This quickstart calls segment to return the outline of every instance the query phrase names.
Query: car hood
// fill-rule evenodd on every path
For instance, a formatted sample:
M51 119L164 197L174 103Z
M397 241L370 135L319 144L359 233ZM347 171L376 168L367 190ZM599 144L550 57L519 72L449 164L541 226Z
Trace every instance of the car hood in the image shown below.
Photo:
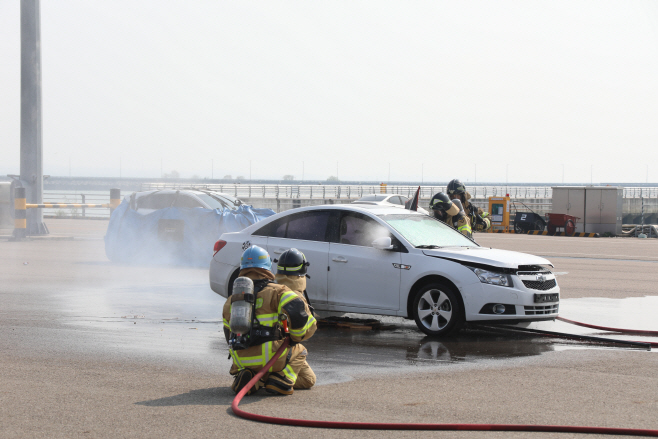
M445 247L447 248L423 250L423 253L428 256L458 261L461 262L480 264L503 268L511 268L516 269L521 265L540 265L551 264L548 260L541 257L519 252L479 247Z

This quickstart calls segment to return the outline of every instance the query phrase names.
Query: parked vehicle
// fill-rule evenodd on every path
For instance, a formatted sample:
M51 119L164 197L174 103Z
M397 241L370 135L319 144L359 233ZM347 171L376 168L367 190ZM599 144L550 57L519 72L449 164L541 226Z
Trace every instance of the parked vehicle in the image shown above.
M126 197L112 214L105 237L105 248L107 257L112 261L126 263L166 264L206 266L212 255L211 246L223 233L238 231L276 213L270 209L257 209L243 203L239 200L224 194L208 191L180 189L136 192Z
M275 215L236 233L224 233L215 245L215 253L210 264L209 279L212 290L226 298L232 290L232 282L238 276L241 252L250 245L257 245L267 249L272 258L293 247L303 252L311 264L308 269L308 294L316 311L351 312L408 317L415 320L419 329L429 335L440 336L460 328L465 322L514 323L556 319L558 315L559 289L549 261L540 257L522 253L481 247L444 223L424 214L381 205L352 204L303 207Z
M402 195L392 194L371 194L362 197L358 200L352 202L351 204L356 204L379 205L405 209L407 203L411 200L407 197ZM418 212L429 214L427 210L419 206L418 207Z
M546 225L546 222L542 216L533 212L516 212L514 223L514 229L515 233L527 233L530 231L543 231Z

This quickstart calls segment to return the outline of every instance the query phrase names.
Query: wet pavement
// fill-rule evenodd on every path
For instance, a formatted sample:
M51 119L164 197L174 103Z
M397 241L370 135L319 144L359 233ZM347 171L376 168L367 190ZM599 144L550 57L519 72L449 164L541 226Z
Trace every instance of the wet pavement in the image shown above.
M57 320L64 325L82 329L94 335L87 343L81 343L85 336L76 339L70 349L110 352L152 362L164 361L206 371L219 371L230 366L227 347L221 328L220 312L225 300L209 290L205 282L206 270L184 269L185 274L193 274L197 282L192 284L187 276L176 280L179 285L171 285L172 279L163 284L135 286L129 276L114 280L109 287L75 288L57 296ZM448 337L433 339L418 331L413 321L400 318L347 314L352 317L375 318L394 328L383 330L363 330L323 327L305 344L310 350L309 360L317 374L319 385L348 381L358 376L436 368L485 368L551 352L569 349L635 349L619 345L582 342L528 334L509 333L470 328ZM561 303L561 316L596 325L622 328L656 330L655 312L658 308L658 296L617 299L595 298L564 299ZM623 340L658 341L658 337L630 336L594 330L557 321L532 323L521 327ZM163 267L141 267L157 278Z
M27 285L38 292L46 320L60 324L61 336L53 342L66 352L97 352L153 362L165 362L199 370L216 371L229 367L228 352L221 328L221 308L225 300L208 289L206 268L147 266L125 266L109 263L100 250L104 222L84 222L79 241L51 241L3 244L18 251L5 265L13 265L21 283L12 287L18 295ZM461 368L484 367L566 349L612 349L609 345L578 342L547 337L469 329L447 338L433 339L418 331L413 321L400 318L375 316L395 329L367 331L330 328L321 328L313 339L306 342L320 385L346 381L360 374L378 374L393 370L428 368ZM656 330L655 312L658 308L658 296L619 298L596 298L590 297L562 299L560 316L596 325L624 328ZM658 341L658 338L612 334L559 322L535 322L522 327L626 340ZM63 246L82 247L79 257L73 256L70 261L62 254L56 254L57 261L48 260ZM560 284L578 273L578 267L564 265L569 271L561 271L560 264L554 261ZM5 322L13 320L20 326L26 323L16 314L3 312ZM512 241L503 241L509 246L528 245L518 237L511 237ZM28 276L38 274L31 282L21 278L20 270ZM76 230L62 226L63 232L74 234ZM57 278L42 282L38 275ZM563 296L568 296L568 289L563 288ZM486 238L499 241L499 236ZM76 337L68 337L72 330ZM574 248L582 251L582 245Z

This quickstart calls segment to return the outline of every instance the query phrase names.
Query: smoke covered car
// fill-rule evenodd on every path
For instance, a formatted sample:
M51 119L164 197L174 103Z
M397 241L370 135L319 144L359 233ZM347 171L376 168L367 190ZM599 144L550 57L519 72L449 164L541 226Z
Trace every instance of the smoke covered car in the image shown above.
M399 208L406 209L411 200L406 196L394 194L371 194L362 197L358 200L352 202L351 204L360 204L379 205ZM428 215L428 211L418 205L417 211Z
M226 298L232 290L232 283L239 271L240 255L249 245L257 245L267 249L272 258L293 247L303 252L309 262L307 291L313 306L319 311L363 313L406 317L414 320L420 330L431 336L440 336L460 328L464 322L481 322L507 324L555 319L558 315L559 289L549 261L543 258L523 253L481 247L444 223L424 214L380 205L349 204L306 207L283 212L239 232L223 234L215 246L215 254L210 263L209 278L211 289Z
M107 257L112 261L128 263L163 264L206 266L212 255L212 245L223 233L239 231L275 214L274 210L254 208L233 197L218 192L190 189L188 190L163 190L135 192L127 196L112 214L105 238L105 248Z

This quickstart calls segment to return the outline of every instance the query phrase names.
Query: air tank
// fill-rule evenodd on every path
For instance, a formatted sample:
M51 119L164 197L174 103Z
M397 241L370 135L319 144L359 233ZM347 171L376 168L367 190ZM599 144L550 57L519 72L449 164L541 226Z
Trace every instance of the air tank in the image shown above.
M251 331L252 315L254 297L253 293L254 289L254 285L252 280L246 277L238 277L234 282L233 287L232 296L243 294L242 300L236 300L231 303L230 329L233 334L247 334Z

